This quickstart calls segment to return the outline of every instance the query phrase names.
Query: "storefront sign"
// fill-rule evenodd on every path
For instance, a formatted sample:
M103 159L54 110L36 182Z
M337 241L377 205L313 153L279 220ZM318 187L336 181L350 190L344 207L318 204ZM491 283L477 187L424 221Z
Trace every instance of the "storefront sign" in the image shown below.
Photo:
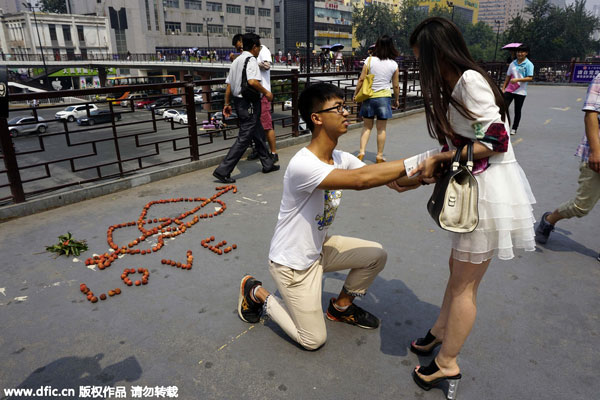
M573 77L572 82L587 83L591 82L596 75L600 72L600 64L575 64L573 72Z

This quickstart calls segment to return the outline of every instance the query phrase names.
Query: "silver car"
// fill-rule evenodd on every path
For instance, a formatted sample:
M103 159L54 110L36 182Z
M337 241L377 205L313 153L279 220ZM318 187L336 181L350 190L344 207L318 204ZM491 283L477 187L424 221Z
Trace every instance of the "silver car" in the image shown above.
M9 132L12 137L15 137L21 134L34 132L43 133L47 131L48 126L44 121L42 117L38 116L37 121L35 117L29 116L18 116L13 118L8 121L9 128Z

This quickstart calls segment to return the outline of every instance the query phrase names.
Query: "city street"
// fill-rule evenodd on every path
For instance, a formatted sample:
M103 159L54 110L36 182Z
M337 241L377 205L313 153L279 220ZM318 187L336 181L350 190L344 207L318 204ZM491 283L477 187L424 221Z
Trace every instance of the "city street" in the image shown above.
M327 320L328 342L314 353L299 348L272 320L250 325L240 320L236 312L240 279L247 273L254 274L271 291L275 287L268 271L268 251L281 200L283 175L290 159L303 145L280 149L281 171L262 175L259 161L241 161L234 172L237 188L218 197L227 207L221 215L202 219L178 237L166 239L164 248L152 254L125 255L105 270L84 264L87 257L108 252L107 233L110 226L137 221L147 203L164 199L209 198L220 190L209 168L0 224L0 322L0 389L52 387L80 390L80 386L125 387L128 395L133 387L177 387L178 399L296 399L443 400L446 386L426 392L415 386L410 373L417 364L429 364L431 357L418 357L408 350L411 340L425 335L437 317L448 274L450 238L433 223L425 208L432 186L400 194L383 187L361 192L346 190L330 233L359 237L380 242L388 253L387 265L358 304L381 318L382 324L378 330L366 330ZM457 399L470 400L545 399L597 399L600 320L599 206L586 217L561 221L547 243L534 252L520 253L511 261L493 260L479 289L477 321L459 357L462 376ZM536 218L574 196L577 185L579 159L573 155L584 133L582 106L586 87L530 86L517 136L511 136L516 156L527 176L537 200L533 210ZM437 146L427 133L424 112L389 121L384 155L389 160L411 156ZM45 248L67 232L87 241L90 249L75 259L46 253ZM152 205L145 219L174 218L201 203L176 202ZM127 287L120 278L124 268L147 268L150 274L148 285ZM346 271L324 276L322 306L340 291ZM97 295L119 287L123 293L92 305L79 290L83 282ZM219 256L200 245L202 240L212 236L238 248ZM121 247L140 237L136 224L114 231L114 241ZM357 154L361 129L352 129L341 140L337 148ZM194 254L192 270L166 266L161 259L185 263L188 249ZM154 137L185 136L185 131L171 133L169 123L160 120ZM15 139L19 151L35 148L37 141L35 135ZM74 141L94 135L112 135L107 124L98 130L74 135ZM376 135L372 133L365 162L375 163ZM213 213L224 206L211 202L198 213ZM156 237L149 237L136 248L146 249L156 244ZM148 130L147 124L132 124L127 132ZM138 112L122 117L135 123ZM64 145L64 137L52 145L58 149Z

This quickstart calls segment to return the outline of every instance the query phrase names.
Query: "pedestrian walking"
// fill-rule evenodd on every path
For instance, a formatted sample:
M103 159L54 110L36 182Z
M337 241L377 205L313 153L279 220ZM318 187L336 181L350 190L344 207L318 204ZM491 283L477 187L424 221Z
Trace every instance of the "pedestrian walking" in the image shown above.
M223 160L212 174L223 183L234 183L235 179L231 178L231 173L254 137L261 163L263 174L279 170L279 166L274 164L265 144L261 138L263 129L260 123L261 105L260 97L244 96L242 90L244 74L248 85L260 94L265 96L272 102L273 94L261 85L261 74L256 60L261 48L260 37L253 33L248 33L243 36L243 53L233 61L226 80L227 85L223 113L224 117L230 117L232 109L231 100L239 118L240 131L236 140Z
M584 119L585 133L576 151L575 155L581 159L580 170L578 181L579 185L575 197L561 205L552 212L548 211L543 214L536 228L535 237L537 243L544 244L548 241L550 234L554 229L557 222L561 220L576 217L580 218L586 216L595 206L600 198L600 131L599 127L600 105L600 74L597 74L589 86L584 104L582 109L585 113ZM600 253L597 258L600 262Z
M418 60L428 129L431 136L449 149L427 159L416 169L424 183L430 179L442 164L448 165L455 155L456 149L473 142L474 161L473 171L478 185L478 200L479 222L476 229L469 233L452 233L452 248L449 260L450 275L438 318L425 336L412 342L410 347L417 355L428 355L440 344L441 349L428 366L417 366L412 374L416 384L427 391L444 380L451 382L454 391L462 375L457 358L475 322L477 293L479 285L494 255L503 260L513 259L515 247L535 251L532 206L535 201L526 177L515 157L508 132L509 128L506 106L501 92L484 70L472 59L458 26L445 18L433 17L422 21L412 33L409 42ZM466 148L461 157L466 157Z
M394 46L392 38L387 35L383 35L377 40L373 56L369 57L365 63L357 84L354 95L355 100L362 87L367 74L373 74L372 90L373 94L367 100L362 103L359 115L363 118L363 129L360 140L360 149L357 157L362 160L365 155L366 148L376 117L377 141L376 163L380 163L385 161L383 154L385 144L387 120L392 117L392 108L397 109L399 105L399 78L398 65L394 59L400 55ZM392 92L393 88L394 102L392 106Z
M264 311L291 338L307 350L316 350L325 343L327 335L321 302L323 273L345 270L350 270L338 297L330 299L326 314L329 320L346 323L367 329L378 329L380 322L376 316L354 304L354 298L364 296L377 275L385 266L387 254L380 244L372 241L338 235L328 236L328 228L333 224L342 196L342 188L359 190L383 185L392 182L390 187L397 189L401 184L404 190L418 186L416 179L406 179L403 160L367 166L351 154L335 149L339 138L347 132L349 111L344 102L344 92L336 86L328 83L317 83L306 88L299 97L299 111L312 133L311 142L291 159L284 176L282 201L269 253L269 270L282 299L271 293L251 275L244 276L241 282L238 303L238 314L244 322L257 323Z
M527 56L530 48L526 45L522 45L516 49L516 59L508 66L507 75L502 87L505 102L508 108L514 99L515 104L514 107L514 118L510 134L515 135L520 124L522 108L527 94L527 84L533 80L534 70L534 65L528 60Z
M279 159L276 147L276 141L275 132L272 120L271 111L271 102L265 95L261 99L261 114L260 119L270 150L272 158L276 163ZM270 93L271 89L271 80L270 76L271 62L271 53L267 46L262 45L258 56L257 61L262 77L261 83Z

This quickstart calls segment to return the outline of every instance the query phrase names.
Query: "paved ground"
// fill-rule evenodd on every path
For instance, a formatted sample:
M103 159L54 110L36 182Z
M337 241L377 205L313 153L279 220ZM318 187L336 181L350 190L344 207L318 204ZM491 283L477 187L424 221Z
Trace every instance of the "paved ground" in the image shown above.
M229 192L220 197L228 206L224 214L202 221L152 255L125 256L103 272L63 257L55 258L44 251L44 246L55 242L57 236L68 231L90 243L86 256L107 251L106 234L108 226L136 219L144 205L152 200L213 195L216 185L208 169L5 223L0 228L0 389L49 385L55 388L75 388L86 385L111 386L177 386L181 399L443 399L442 390L422 391L413 383L409 372L418 362L430 362L407 351L410 340L425 333L436 317L447 276L448 236L435 227L424 209L430 188L399 195L383 187L363 192L347 191L331 231L380 241L389 252L388 264L360 304L382 318L381 329L369 331L327 321L328 343L316 352L306 352L290 341L272 322L250 325L240 321L235 313L239 280L246 271L256 274L269 287L274 286L266 268L267 253L281 195L283 171L263 176L258 162L242 162L234 176L238 181L238 193ZM494 260L480 288L478 320L459 360L464 378L458 390L461 399L598 399L597 376L600 272L598 231L600 211L598 206L587 218L561 222L548 245L509 261ZM586 88L531 86L521 127L513 141L518 158L528 176L537 199L536 216L569 198L575 192L578 162L573 153L583 133L583 113L579 112ZM436 145L427 135L423 113L390 122L385 153L388 159L411 155ZM119 277L124 267L145 267L151 271L150 284L139 287L124 287ZM219 257L200 246L200 240L211 235L239 246L234 252ZM98 294L119 286L123 291L121 296L91 305L79 291L79 282L84 282ZM344 274L332 274L325 277L323 303L339 291ZM184 262L188 248L195 256L191 272L161 265L162 257ZM162 205L151 207L149 217L176 216L187 207ZM339 148L356 153L360 131L354 130L342 139ZM133 227L114 232L116 243L127 243L138 235ZM299 146L281 150L281 163L284 168ZM372 136L367 160L374 162L375 140Z

